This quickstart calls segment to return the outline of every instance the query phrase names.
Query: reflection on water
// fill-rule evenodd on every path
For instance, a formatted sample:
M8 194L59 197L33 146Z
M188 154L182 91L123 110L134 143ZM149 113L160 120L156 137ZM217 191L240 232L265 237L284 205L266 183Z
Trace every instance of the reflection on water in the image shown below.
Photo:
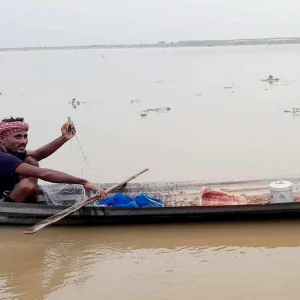
M300 246L300 221L274 221L263 223L259 222L170 225L132 226L69 228L48 228L35 235L29 236L23 234L23 228L0 228L0 253L1 257L0 272L1 299L42 299L45 294L45 299L98 299L104 297L111 299L136 299L147 298L170 299L195 298L200 293L206 297L222 297L222 299L229 299L235 295L236 299L248 299L252 296L268 292L272 299L280 299L284 290L289 299L297 299L286 288L294 290L298 287L293 277L297 278L298 268L296 263ZM284 280L286 287L282 290L273 281ZM251 288L254 283L257 289Z

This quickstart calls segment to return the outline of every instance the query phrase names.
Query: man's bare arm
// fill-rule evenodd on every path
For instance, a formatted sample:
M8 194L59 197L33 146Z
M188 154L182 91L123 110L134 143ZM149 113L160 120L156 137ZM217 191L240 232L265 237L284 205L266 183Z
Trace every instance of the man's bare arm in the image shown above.
M66 137L62 136L61 136L48 144L38 149L33 151L29 150L27 151L27 155L32 157L39 161L46 158L51 155L56 151L69 140Z
M98 193L101 197L101 199L105 199L107 193L102 189L100 189L90 182L85 179L79 178L59 171L37 167L26 163L21 163L15 172L20 175L42 179L42 180L54 183L78 184L82 184L86 190L92 190Z
M54 183L61 183L76 184L80 184L85 185L88 181L85 179L80 178L58 171L50 169L41 168L25 163L21 163L15 172L20 175L42 179L42 180Z
M76 130L73 123L64 123L61 129L62 135L58 138L46 145L34 151L27 151L27 155L32 157L39 161L46 158L51 155L75 135L76 131ZM70 126L70 130L68 130L68 126Z

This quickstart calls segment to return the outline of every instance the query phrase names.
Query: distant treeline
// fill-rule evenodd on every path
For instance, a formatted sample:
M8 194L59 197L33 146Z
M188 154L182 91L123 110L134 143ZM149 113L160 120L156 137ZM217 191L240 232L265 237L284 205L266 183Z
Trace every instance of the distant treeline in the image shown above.
M250 39L223 40L190 40L173 42L169 42L161 41L155 44L133 44L99 45L92 45L70 46L56 46L34 47L27 47L5 48L0 48L0 51L23 51L46 50L65 50L88 49L103 49L126 48L154 48L177 47L206 47L229 46L239 46L262 45L268 45L291 44L300 44L300 37L296 37L294 38L272 38Z

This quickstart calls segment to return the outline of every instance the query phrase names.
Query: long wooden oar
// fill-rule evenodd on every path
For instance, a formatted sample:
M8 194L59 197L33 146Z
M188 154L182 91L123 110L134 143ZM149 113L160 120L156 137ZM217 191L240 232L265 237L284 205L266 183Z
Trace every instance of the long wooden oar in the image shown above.
M31 234L35 233L45 227L58 221L71 214L75 212L81 208L97 200L99 200L100 196L96 196L88 199L81 203L77 203L70 207L36 224L24 231L25 234ZM111 192L117 188L122 186L129 182L150 169L147 168L120 183L114 185L106 190L107 193Z

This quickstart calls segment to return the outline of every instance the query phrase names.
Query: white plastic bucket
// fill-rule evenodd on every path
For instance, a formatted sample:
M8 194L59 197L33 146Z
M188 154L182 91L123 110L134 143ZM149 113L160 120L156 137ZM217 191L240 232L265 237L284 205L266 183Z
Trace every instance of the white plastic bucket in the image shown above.
M269 185L270 191L271 204L272 203L277 203L294 202L293 191L293 183L292 183L288 181L281 180L273 182Z

